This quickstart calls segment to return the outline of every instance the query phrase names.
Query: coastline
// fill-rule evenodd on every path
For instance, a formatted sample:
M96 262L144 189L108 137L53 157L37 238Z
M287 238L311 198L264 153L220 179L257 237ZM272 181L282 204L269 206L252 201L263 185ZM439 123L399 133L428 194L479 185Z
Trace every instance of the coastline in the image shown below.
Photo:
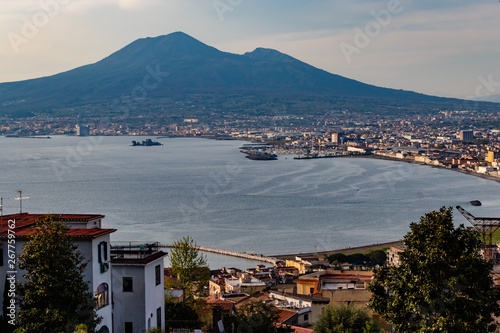
M486 174L482 174L475 172L468 171L457 168L448 168L439 166L431 165L419 162L414 162L416 161L395 158L379 155L370 154L370 155L355 156L355 155L347 157L368 158L385 160L415 164L436 168L438 169L449 170L467 175L478 177L483 179L490 180L500 183L500 178L492 176Z
M270 257L282 259L293 259L297 256L301 256L316 255L323 256L338 253L343 253L347 255L358 253L367 253L373 250L379 250L393 246L403 246L403 240L398 241L394 241L382 243L378 243L360 246L351 247L326 251L309 252L299 253L294 253L274 255L270 255L265 257Z

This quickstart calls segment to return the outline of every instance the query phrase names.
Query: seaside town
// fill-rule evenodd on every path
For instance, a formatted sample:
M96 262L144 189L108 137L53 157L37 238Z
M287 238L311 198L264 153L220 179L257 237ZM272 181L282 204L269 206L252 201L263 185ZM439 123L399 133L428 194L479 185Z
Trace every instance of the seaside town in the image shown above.
M1 3L0 73L0 185L0 333L500 333L500 82L498 22L500 1L254 1L232 0L190 1L107 0L103 1L24 0Z
M83 254L82 260L88 263L82 274L95 296L97 314L101 319L98 332L244 332L242 324L245 319L241 314L253 311L254 320L262 321L272 312L270 324L281 329L275 332L311 333L320 331L327 309L343 307L349 311L360 311L358 315L366 317L368 332L396 332L391 325L367 305L372 304L376 290L370 287L379 273L402 265L400 255L407 249L403 241L318 253L308 253L266 257L242 253L224 251L196 246L188 236L172 244L130 242L112 243L109 236L118 230L105 228L105 216L96 214L62 214L51 218L67 226L66 233ZM32 227L39 226L40 221L49 221L48 215L40 214L19 213L2 216L0 239L6 241L14 230L16 237L14 247L21 254L29 242L41 241L29 236ZM244 269L231 267L209 268L205 266L199 250L215 252L268 262ZM483 246L481 254L496 263L490 277L496 285L500 285L500 254L498 246ZM13 273L10 265L2 265L0 269L1 275L14 276L24 283L26 271L21 269ZM187 260L179 270L178 263L166 268L164 260L168 256ZM16 314L8 309L4 315L10 323ZM2 240L2 253L9 253L8 242ZM8 278L2 288L17 288ZM2 297L4 304L13 296L5 292ZM48 222L47 229L58 228ZM43 274L43 270L38 269L38 274Z
M214 270L202 265L190 272L188 290L178 268L165 266L164 258L172 254L172 245L158 244L119 244L110 242L110 235L117 230L103 228L103 215L64 214L58 217L69 227L68 234L84 253L89 263L85 272L98 305L97 314L102 318L98 332L240 332L244 313L257 305L266 307L259 312L270 311L273 325L287 332L323 332L320 327L327 310L345 307L359 310L369 318L367 332L397 332L394 326L374 309L373 305L376 274L401 265L400 255L407 248L403 241L317 253L305 253L266 257L199 247L193 249L230 255L256 260L256 265L250 268L220 267ZM21 122L10 119L0 126L0 132L6 137L50 139L50 135L70 135L77 136L114 135L170 137L195 137L223 140L242 140L253 144L243 143L242 152L254 151L281 156L293 155L295 159L366 157L397 160L446 168L500 181L500 131L493 127L492 117L481 118L477 113L465 111L442 112L432 115L374 117L370 120L355 121L355 116L344 110L337 119L332 116L309 126L304 125L313 119L306 116L260 117L203 124L198 118L185 118L178 124L162 126L150 120L140 129L130 125L111 122L104 123L72 122L65 119L49 118ZM500 249L492 240L500 219L488 218L488 228L484 227L484 218L476 218L462 208L456 207L480 233L483 243L480 254L495 265L488 275L496 286L500 286ZM18 225L13 229L2 223L0 239L9 239L9 229L16 230L16 253L22 253L30 230L43 215L21 213L1 217ZM162 143L147 139L143 141L132 140L132 146L154 146ZM8 242L2 242L2 253L9 253ZM9 266L2 266L2 273L8 277ZM8 280L0 288L8 291Z
M185 118L174 124L164 125L155 117L141 117L137 119L103 119L91 123L73 118L60 118L43 116L19 120L4 117L0 126L0 134L10 137L33 137L50 138L50 135L124 135L137 136L152 135L160 137L198 137L224 140L235 139L263 144L257 148L271 154L290 155L305 159L363 155L373 157L394 159L452 169L500 180L500 130L493 126L499 122L498 115L483 113L476 111L440 111L435 114L423 115L396 115L378 116L362 115L345 111L327 113L320 122L317 116L298 115L259 116L229 115L210 121L203 121L197 118Z

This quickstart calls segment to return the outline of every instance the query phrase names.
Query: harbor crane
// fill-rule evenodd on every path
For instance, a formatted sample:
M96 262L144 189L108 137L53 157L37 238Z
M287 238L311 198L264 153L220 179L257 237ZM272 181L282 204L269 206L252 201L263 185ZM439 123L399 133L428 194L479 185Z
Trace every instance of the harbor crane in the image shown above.
M494 260L492 239L493 237L493 233L500 228L500 218L480 217L476 217L470 213L460 206L456 206L457 210L467 219L482 236L484 251L484 256L485 260Z

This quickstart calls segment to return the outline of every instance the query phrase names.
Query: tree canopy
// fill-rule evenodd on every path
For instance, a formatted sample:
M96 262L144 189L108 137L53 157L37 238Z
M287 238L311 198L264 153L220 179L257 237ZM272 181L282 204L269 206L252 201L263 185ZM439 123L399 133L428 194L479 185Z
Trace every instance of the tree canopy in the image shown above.
M368 266L383 265L386 260L386 253L382 250L373 250L366 254L356 253L349 255L342 253L335 253L330 255L326 258L331 264L338 265L345 263L355 264L358 265L362 264Z
M194 297L203 295L205 286L207 284L209 277L209 273L207 270L207 263L206 259L199 251L193 239L188 236L174 242L170 254L170 258L172 271L177 277L177 286L183 290L183 301L191 301Z
M452 208L445 207L422 216L419 223L411 223L410 230L404 239L406 248L400 255L401 266L376 270L370 289L373 293L370 303L372 309L393 325L396 331L407 332L450 332L457 333L474 332L481 333L495 331L495 326L492 322L492 314L499 316L500 310L498 305L499 293L493 282L490 274L493 264L484 260L480 254L481 244L476 230L461 225L455 229L452 219Z
M375 324L365 308L356 308L352 303L348 305L343 304L337 307L332 305L328 306L318 319L318 320L314 326L314 332L319 333L377 333L381 331L376 324Z
M227 327L234 326L234 332L245 333L252 333L256 332L263 333L290 333L294 331L288 326L282 325L284 326L279 325L279 310L271 305L258 301L254 301L243 305L239 308L235 316L233 316L226 321L225 326Z
M187 304L174 302L170 300L165 300L165 309L166 327L169 328L181 327L194 329L202 326L202 322L199 315L194 308Z
M24 275L26 282L19 285L20 306L18 316L18 331L29 333L48 332L46 333L73 332L79 324L85 324L90 332L94 332L101 319L96 314L94 297L83 277L84 270L87 264L68 234L68 229L64 224L55 221L55 216L48 214L45 218L36 222L33 232L28 235L28 241L25 243L23 253L19 255L19 268L27 271Z

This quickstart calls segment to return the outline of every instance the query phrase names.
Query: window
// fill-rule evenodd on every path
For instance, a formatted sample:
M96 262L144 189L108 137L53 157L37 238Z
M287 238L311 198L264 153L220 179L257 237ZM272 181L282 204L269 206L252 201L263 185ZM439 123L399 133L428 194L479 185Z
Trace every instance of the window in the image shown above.
M161 282L161 269L160 265L156 265L158 266L155 266L155 281L156 285L159 285Z
M160 306L156 311L157 321L156 327L159 328L161 328L161 316L162 310Z
M309 319L309 314L304 314L304 321L308 321Z
M108 258L107 242L102 241L104 242L99 243L98 248L98 261L100 265L100 272L103 273L107 272L109 269L109 263L107 262Z
M96 298L98 306L98 310L99 309L109 304L109 300L108 285L109 284L103 283L98 286L98 287L96 291Z
M105 326L103 326L99 329L98 333L110 333L109 329L108 327L104 325Z
M310 288L310 293L311 295L314 294L314 287Z
M123 292L133 292L133 278L131 277L123 277L122 283L123 285Z
M125 333L133 333L133 323L131 322L125 322Z

